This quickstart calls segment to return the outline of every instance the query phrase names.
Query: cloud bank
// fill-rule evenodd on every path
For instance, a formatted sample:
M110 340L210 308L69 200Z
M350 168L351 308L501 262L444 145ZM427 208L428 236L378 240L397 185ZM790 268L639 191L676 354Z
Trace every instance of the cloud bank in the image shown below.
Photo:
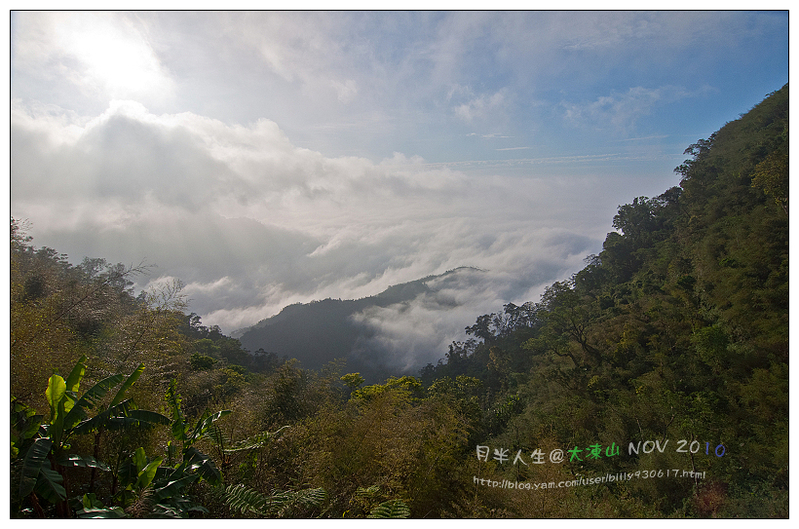
M74 256L101 256L128 264L145 260L184 282L194 310L228 330L255 323L289 303L329 297L356 298L377 293L388 286L464 265L490 270L494 281L517 284L513 292L499 284L477 294L487 309L500 301L523 301L542 285L573 269L588 252L597 250L597 240L578 231L590 209L565 187L544 179L474 178L447 168L430 168L422 160L397 154L378 163L355 157L332 158L292 145L274 122L262 119L249 126L229 125L189 113L156 116L134 101L114 101L102 115L86 120L63 115L45 116L15 104L13 126L14 206L34 222L36 232L61 242ZM562 204L554 217L552 203Z
M172 278L183 280L192 311L229 332L273 315L287 304L327 298L361 298L391 286L466 265L486 270L479 281L445 289L458 303L449 305L441 296L361 314L361 320L406 365L422 350L440 350L483 313L499 311L504 303L535 301L545 286L580 269L587 254L598 252L617 207L640 195L654 196L677 184L671 169L683 161L683 148L752 106L787 80L787 15L783 13L730 12L13 12L11 18L11 180L12 216L30 221L35 242L67 253L75 263L87 255L129 264L157 264L137 289Z

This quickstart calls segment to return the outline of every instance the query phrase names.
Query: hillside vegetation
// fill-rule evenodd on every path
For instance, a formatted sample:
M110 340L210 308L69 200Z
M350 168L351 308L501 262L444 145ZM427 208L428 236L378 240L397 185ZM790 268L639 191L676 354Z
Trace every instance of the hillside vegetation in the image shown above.
M75 267L53 249L34 247L21 221L11 221L11 512L14 517L775 517L788 517L788 85L739 118L685 149L689 159L677 169L681 184L654 198L639 197L620 207L600 254L587 257L584 269L548 288L541 299L477 317L466 341L453 343L443 359L419 372L367 386L361 373L346 373L335 362L315 371L300 369L296 362L261 351L254 354L186 310L178 283L134 296L131 276L147 271L88 258Z

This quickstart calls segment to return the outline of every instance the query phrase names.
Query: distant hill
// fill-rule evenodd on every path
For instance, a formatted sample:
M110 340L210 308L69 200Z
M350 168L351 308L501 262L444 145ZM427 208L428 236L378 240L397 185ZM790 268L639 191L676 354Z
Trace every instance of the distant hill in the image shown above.
M426 295L433 296L440 290L457 282L466 273L483 272L477 268L461 267L438 275L432 275L410 282L392 286L376 295L356 300L326 299L305 304L299 303L286 306L279 314L263 320L251 327L237 332L242 346L252 352L260 350L299 360L303 368L317 370L335 359L346 359L346 372L359 372L369 381L377 381L391 374L396 374L396 362L392 362L387 352L366 346L370 338L374 337L374 330L359 322L355 316L367 310L411 303Z

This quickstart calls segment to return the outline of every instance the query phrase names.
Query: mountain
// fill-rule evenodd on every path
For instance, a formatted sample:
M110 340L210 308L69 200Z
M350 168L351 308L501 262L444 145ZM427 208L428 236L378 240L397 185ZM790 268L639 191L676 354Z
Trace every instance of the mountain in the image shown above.
M690 468L703 473L698 480L632 480L607 496L613 498L613 516L633 516L625 511L634 497L640 516L751 517L788 517L789 411L788 166L789 94L787 85L739 118L685 149L691 158L675 169L681 183L655 198L639 197L620 207L599 255L589 257L587 266L565 281L556 282L518 319L515 305L503 313L480 316L472 329L476 339L453 347L444 362L422 369L422 381L435 387L442 380L479 379L485 392L496 396L484 423L492 436L484 433L480 445L518 448L544 445L573 447L575 473L637 472L646 468ZM695 445L693 449L617 457L606 448L614 443L626 446L649 439ZM528 468L507 462L504 480L538 479ZM601 456L584 458L590 446L606 447Z
M369 381L376 381L396 373L400 363L374 339L377 331L367 323L366 316L378 309L392 308L399 312L408 311L412 304L433 302L443 310L457 306L457 302L441 294L443 290L454 287L469 276L480 275L484 271L469 267L462 267L437 275L433 275L409 282L391 286L379 294L355 300L326 299L305 304L299 303L287 306L279 313L237 333L243 347L253 352L260 350L299 360L303 368L317 370L335 359L346 359L346 372L359 372ZM403 369L409 373L416 373L419 365L412 369Z

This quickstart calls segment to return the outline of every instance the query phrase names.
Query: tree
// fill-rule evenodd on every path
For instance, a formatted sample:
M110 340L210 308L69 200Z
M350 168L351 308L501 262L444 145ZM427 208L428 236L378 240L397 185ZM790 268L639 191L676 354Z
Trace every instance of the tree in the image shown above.
M784 150L773 151L761 162L755 168L754 177L752 181L752 186L761 189L768 195L772 197L774 201L787 215L788 211L788 153Z

